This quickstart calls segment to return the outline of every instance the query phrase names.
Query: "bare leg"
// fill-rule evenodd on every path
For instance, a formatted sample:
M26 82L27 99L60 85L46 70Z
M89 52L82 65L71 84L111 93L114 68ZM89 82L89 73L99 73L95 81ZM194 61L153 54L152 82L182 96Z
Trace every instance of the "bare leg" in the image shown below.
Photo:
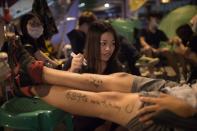
M45 67L44 66L43 73L43 78L44 82L49 84L70 87L78 89L92 91L96 92L105 91L113 91L126 92L130 92L131 90L132 85L133 77L131 74L121 73L117 73L110 75L105 75L87 74L80 74L63 71L56 70Z
M112 121L118 124L125 126L132 118L136 116L137 111L141 105L138 94L125 93L113 92L100 92L98 93L85 91L75 90L64 87L57 86L53 86L50 89L45 87L43 89L40 85L39 87L33 88L32 87L32 92L36 94L41 97L41 99L52 105L65 111L70 113L79 115L96 117L107 120Z

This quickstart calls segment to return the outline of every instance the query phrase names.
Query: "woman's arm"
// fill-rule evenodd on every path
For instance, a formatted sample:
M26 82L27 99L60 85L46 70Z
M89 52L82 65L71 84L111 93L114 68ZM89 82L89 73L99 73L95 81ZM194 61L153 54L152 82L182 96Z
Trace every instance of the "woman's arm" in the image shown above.
M146 49L148 49L152 47L146 42L144 37L142 36L139 38L141 46Z
M185 118L193 116L196 112L197 114L197 110L195 109L190 105L186 102L180 99L173 96L171 96L167 94L160 94L160 97L140 97L141 102L150 103L152 104L148 106L143 107L145 108L140 109L138 114L141 115L140 121L141 120L143 122L149 121L153 117L163 110L168 110L172 112L178 116L181 117Z

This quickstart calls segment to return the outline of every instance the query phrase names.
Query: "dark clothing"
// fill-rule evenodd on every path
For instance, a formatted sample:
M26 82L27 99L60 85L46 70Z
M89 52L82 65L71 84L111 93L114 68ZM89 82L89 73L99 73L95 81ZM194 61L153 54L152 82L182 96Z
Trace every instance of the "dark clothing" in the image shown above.
M105 120L100 119L92 117L78 116L74 116L73 121L74 127L74 131L93 131L99 126L103 124L104 124Z
M107 74L105 75L110 74L117 72L122 72L124 70L118 62L114 61L110 62L112 63L108 63L108 65L105 70L102 74ZM91 70L88 66L84 66L83 64L81 71L80 69L79 73L95 73L95 72L92 68ZM72 57L64 64L63 70L67 70L71 67Z
M188 82L191 83L196 80L197 80L197 66L192 66L191 64L192 68L191 66L191 72Z
M191 50L197 54L197 34L193 34L190 40L189 39L188 48L189 46Z
M86 34L83 32L79 30L73 29L75 30L73 30L67 34L68 37L71 43L72 49L72 50L75 54L82 53L83 53L84 48L85 46L86 38Z
M168 38L164 32L158 29L157 28L155 33L154 31L154 33L147 30L148 29L143 29L142 31L141 29L140 37L144 37L146 42L151 46L154 48L157 48L155 49L159 48L161 40L162 41L168 41Z
M38 39L39 40L36 40L30 37L25 36L21 36L21 40L24 47L33 57L34 55L34 53L39 50L43 51L44 52L48 51L47 50L47 48L45 44L45 39L44 41L43 37Z
M140 55L140 54L134 46L130 43L129 42L128 40L121 36L119 36L120 44L120 51L118 53L118 58L120 62L124 67L124 71L128 73L130 73L134 75L140 75L139 69L135 67L135 64L138 59L139 59Z
M196 34L192 35L192 36L189 41L188 43L187 41L187 45L191 50L191 51L197 54L197 34ZM191 65L191 72L188 82L191 83L192 81L197 80L197 64L193 64L192 61L190 65Z
M131 131L193 131L197 130L197 115L196 115L192 117L187 118L183 118L179 116L178 116L172 112L168 110L164 110L160 112L154 117L153 118L155 124L150 125L146 125L138 121L138 117L136 117L130 121L127 125L127 128ZM176 126L176 130L174 129Z
M197 115L187 118L184 118L177 115L172 112L168 111L169 110L165 110L161 112L156 116L154 118L155 123L160 125L161 123L165 123L162 125L166 125L165 126L170 128L175 127L176 127L178 131L179 130L192 131L197 130Z

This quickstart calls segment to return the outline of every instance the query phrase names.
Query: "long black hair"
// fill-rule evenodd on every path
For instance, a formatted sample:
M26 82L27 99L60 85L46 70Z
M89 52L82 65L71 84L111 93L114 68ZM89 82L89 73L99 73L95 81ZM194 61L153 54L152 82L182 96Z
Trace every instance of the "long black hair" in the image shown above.
M36 17L37 18L40 20L38 16L36 14L30 13L28 14L26 14L21 17L20 22L20 27L22 35L21 36L21 40L23 45L29 44L35 48L37 49L38 48L44 51L48 50L47 49L45 44L45 40L44 35L41 36L37 39L32 38L29 34L27 30L27 25L29 20Z
M111 71L108 70L112 70L112 66L113 67L117 68L115 62L116 64L117 58L117 54L119 50L119 43L117 35L115 31L111 25L110 24L103 21L94 21L90 26L87 35L86 43L84 53L84 55L87 61L88 68L91 69L92 73L97 73L101 66L100 59L101 56L100 51L100 43L101 35L106 32L109 32L113 34L115 42L115 49L112 55L107 64L107 66L106 71L107 69L109 74Z

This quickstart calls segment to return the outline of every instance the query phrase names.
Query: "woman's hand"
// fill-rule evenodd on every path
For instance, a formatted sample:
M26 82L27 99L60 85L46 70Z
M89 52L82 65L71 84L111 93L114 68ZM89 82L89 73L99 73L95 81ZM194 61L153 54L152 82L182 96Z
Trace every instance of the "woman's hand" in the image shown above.
M140 97L140 100L143 102L150 103L153 105L146 106L139 110L138 114L140 117L139 119L140 121L148 124L148 123L152 123L151 118L159 112L159 111L167 109L167 110L171 111L177 115L184 118L192 116L195 112L196 114L196 110L187 103L184 101L173 96L172 96L165 94L161 93L160 96L161 97Z
M69 71L74 72L78 72L81 68L83 64L84 57L83 54L80 53L76 55L73 55L73 60L72 58L71 66L69 70Z

